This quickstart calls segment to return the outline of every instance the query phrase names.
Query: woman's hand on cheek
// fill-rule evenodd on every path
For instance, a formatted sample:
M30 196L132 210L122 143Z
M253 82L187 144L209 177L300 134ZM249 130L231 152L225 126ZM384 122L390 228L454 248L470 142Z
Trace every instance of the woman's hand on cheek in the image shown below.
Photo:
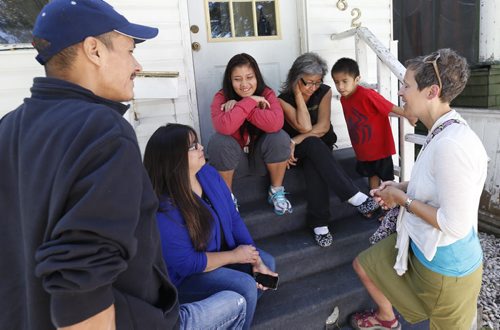
M294 85L293 88L294 94L297 95L302 94L300 89L299 82L298 80Z

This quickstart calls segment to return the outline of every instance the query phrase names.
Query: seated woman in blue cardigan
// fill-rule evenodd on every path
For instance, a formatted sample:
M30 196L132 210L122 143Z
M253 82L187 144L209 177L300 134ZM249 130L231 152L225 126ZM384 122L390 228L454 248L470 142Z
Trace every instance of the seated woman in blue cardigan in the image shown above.
M255 282L252 273L257 272L276 276L274 258L264 251L257 249L232 200L230 191L217 171L205 162L203 147L198 141L196 132L189 126L178 124L168 124L157 129L148 142L145 150L144 163L160 202L157 218L161 237L163 254L171 280L177 288L180 302L185 303L201 300L221 290L232 290L245 297L247 305L246 319L244 328L248 329L252 321L258 296L257 289L266 290L262 285Z

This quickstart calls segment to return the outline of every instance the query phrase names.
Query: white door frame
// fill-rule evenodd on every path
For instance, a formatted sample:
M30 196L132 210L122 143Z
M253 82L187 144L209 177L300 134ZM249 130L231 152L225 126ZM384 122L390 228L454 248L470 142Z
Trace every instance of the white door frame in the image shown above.
M199 113L194 72L194 67L193 52L191 46L191 38L188 7L188 2L185 0L178 0L179 6L180 20L183 49L183 57L185 69L187 90L188 94L188 104L194 128L199 136L200 134Z

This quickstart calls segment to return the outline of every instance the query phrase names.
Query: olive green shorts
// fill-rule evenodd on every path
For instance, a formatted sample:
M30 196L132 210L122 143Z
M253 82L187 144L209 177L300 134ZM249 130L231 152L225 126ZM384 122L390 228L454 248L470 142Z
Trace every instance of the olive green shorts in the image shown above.
M464 329L469 330L473 321L477 308L477 300L481 286L482 276L482 265L471 274L461 277L453 277L445 276L430 270L421 264L411 251L411 247L409 252L408 269L403 276L398 276L393 267L396 259L397 251L395 247L397 234L393 234L359 254L358 260L368 276L409 323L415 323L429 319L431 329Z

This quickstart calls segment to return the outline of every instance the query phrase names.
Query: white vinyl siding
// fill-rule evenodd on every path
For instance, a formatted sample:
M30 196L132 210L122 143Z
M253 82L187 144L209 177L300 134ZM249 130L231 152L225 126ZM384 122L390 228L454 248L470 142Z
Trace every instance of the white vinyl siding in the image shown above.
M135 55L143 67L144 71L179 71L179 78L163 78L167 79L177 79L178 87L177 95L171 99L138 99L133 102L133 107L139 120L135 122L133 114L126 114L127 119L134 125L142 151L150 136L158 126L163 125L168 122L178 122L193 126L198 130L198 116L196 106L192 58L190 50L189 29L187 18L187 5L185 0L150 0L143 2L127 0L110 0L109 2L119 12L132 22L152 26L159 28L160 32L156 38L137 45ZM0 106L0 117L17 107L25 97L30 96L29 89L32 84L33 77L44 76L44 69L34 58L37 52L32 49L0 50Z
M359 21L365 27L369 28L382 42L388 49L392 38L392 1L388 0L373 1L369 0L346 0L348 8L342 11L337 8L337 1L327 0L306 0L307 34L307 50L317 53L327 61L329 70L340 57L349 57L355 59L354 37L338 41L332 41L329 37L333 34L343 32L352 28L351 23L352 19L351 12L356 7L362 12ZM325 78L325 83L331 86L334 95L332 105L332 123L337 134L339 147L349 147L350 143L346 125L338 95L329 72ZM375 55L368 47L368 72L360 72L362 83L377 84L377 74L376 70L377 64Z
M194 72L192 59L187 4L186 0L150 0L143 2L128 0L110 0L109 3L132 22L158 27L160 32L157 38L138 45L135 54L145 71L179 71L179 77L166 79L177 79L178 88L176 96L171 99L138 99L133 102L133 109L137 114L127 114L127 119L134 125L142 151L150 135L159 126L171 121L193 126L199 132L198 113L194 81ZM354 57L354 40L330 41L330 34L342 32L351 28L351 10L356 7L361 10L361 24L369 29L388 46L392 36L392 14L391 1L347 0L348 8L344 12L337 9L335 0L304 0L305 14L305 24L307 33L303 34L304 38L301 42L306 51L316 51L328 61L329 70L337 59L343 56ZM28 94L33 77L44 75L43 68L34 60L35 50L13 50L0 52L0 100L1 98L0 116L17 107ZM350 145L340 104L335 97L332 106L332 121L339 138L339 146ZM368 50L368 72L362 72L362 79L369 83L376 83L376 57ZM336 96L337 94L329 73L325 82L331 86Z
M194 78L189 36L189 26L187 16L187 4L185 0L151 0L140 2L128 0L110 0L109 3L132 22L153 26L159 28L159 34L156 38L137 45L135 52L137 58L143 67L143 71L170 71L179 72L179 78L161 78L165 79L177 79L178 88L177 95L170 99L143 99L139 96L132 104L136 115L130 114L128 118L135 128L141 150L143 150L151 134L160 126L170 122L182 123L192 126L198 131L198 112L196 108L196 100L194 88ZM137 122L134 117L138 118Z

